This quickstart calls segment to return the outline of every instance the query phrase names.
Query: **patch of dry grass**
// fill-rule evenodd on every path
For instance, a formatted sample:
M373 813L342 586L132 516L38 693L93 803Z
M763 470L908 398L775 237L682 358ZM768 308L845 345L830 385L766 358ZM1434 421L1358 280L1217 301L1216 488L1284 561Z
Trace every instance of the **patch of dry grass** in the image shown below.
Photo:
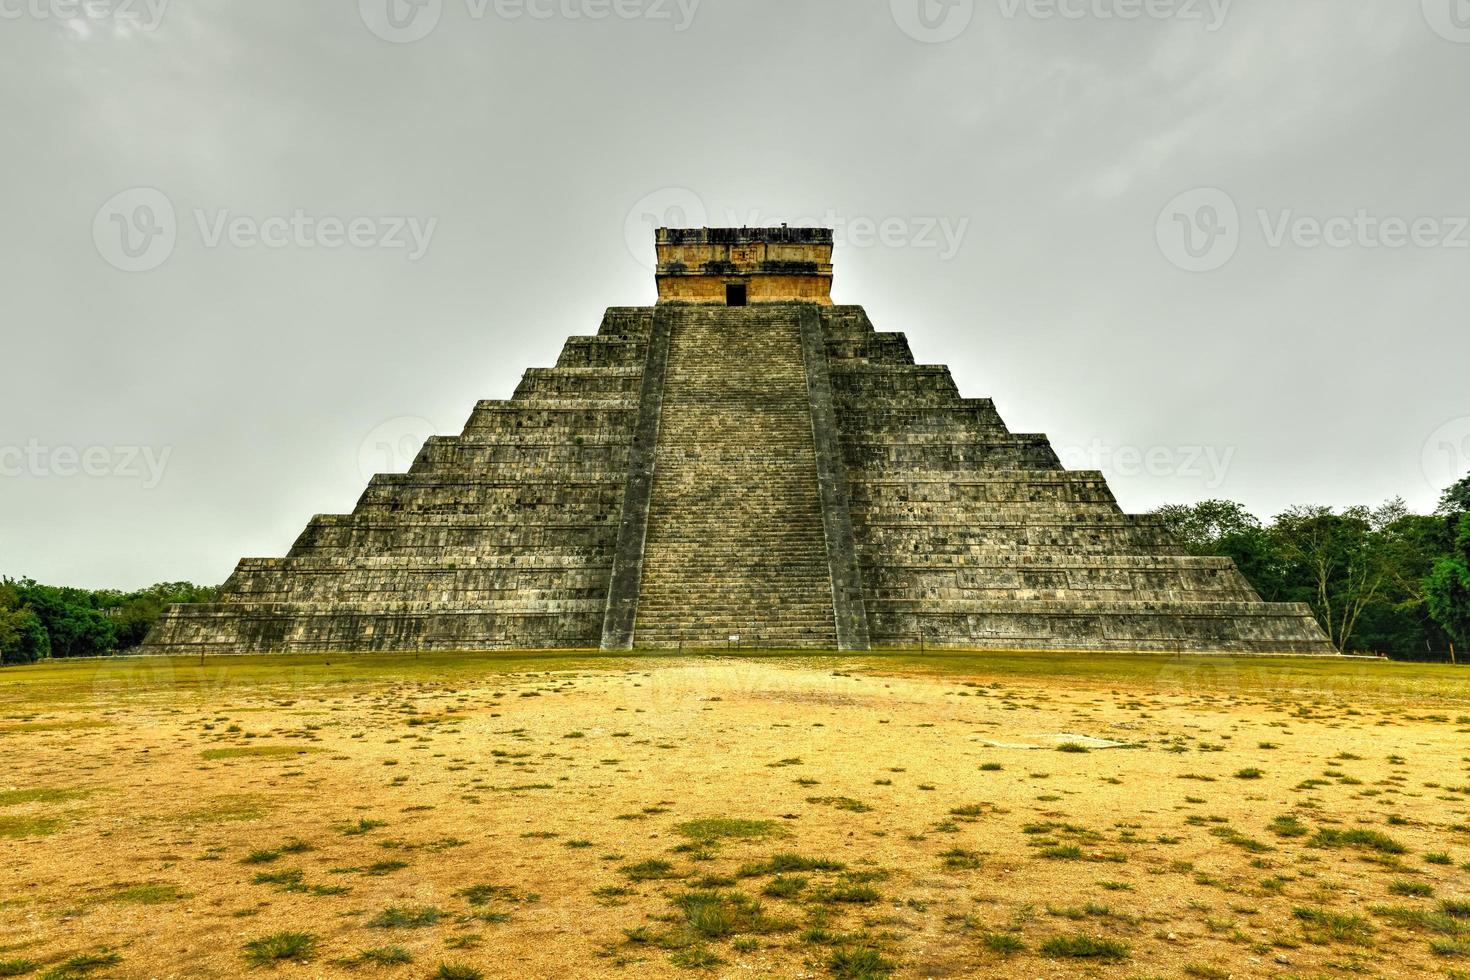
M1470 863L1470 674L1356 663L1023 655L683 658L476 657L434 654L417 657L331 656L59 665L6 672L0 735L27 739L0 788L0 889L12 926L0 962L123 975L229 975L278 968L341 976L413 964L418 976L489 977L510 961L528 975L681 977L708 968L755 976L809 973L840 978L1046 974L1079 969L1094 977L1260 975L1444 976L1470 950L1470 907L1462 865Z

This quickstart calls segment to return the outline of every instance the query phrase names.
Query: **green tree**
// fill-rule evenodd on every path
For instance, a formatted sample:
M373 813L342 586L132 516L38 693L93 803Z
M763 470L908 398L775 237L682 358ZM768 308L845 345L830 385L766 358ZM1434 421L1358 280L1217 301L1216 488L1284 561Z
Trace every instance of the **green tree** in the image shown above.
M68 657L98 656L139 646L169 604L215 601L220 589L186 582L160 583L132 593L113 590L94 591L41 585L31 580L0 580L0 653L10 662L28 662L49 656Z
M1266 601L1286 601L1287 587L1283 567L1267 529L1239 503L1226 500L1208 500L1192 505L1166 505L1153 512L1190 555L1227 557L1232 559L1251 585Z
M16 590L23 605L31 610L40 620L49 638L51 654L60 657L86 657L102 655L114 650L117 642L114 628L106 615L98 608L94 594L86 590L39 585L32 580L6 581Z
M1376 607L1365 614L1360 636L1365 648L1386 653L1397 659L1441 659L1451 643L1448 635L1432 616L1426 604L1425 582L1439 559L1452 551L1453 531L1451 523L1440 517L1409 514L1391 524L1380 533L1380 546L1390 579L1382 608Z
M49 656L49 638L39 617L31 610L23 605L18 589L8 582L0 582L0 665L31 663Z
M1364 507L1350 508L1338 515L1329 507L1297 506L1281 514L1273 524L1272 535L1283 559L1292 565L1298 598L1310 604L1331 641L1342 651L1351 650L1353 637L1364 612L1381 599L1390 575L1375 537L1389 523L1404 515L1401 502L1391 502L1377 511Z
M1470 512L1459 516L1456 543L1456 553L1438 560L1424 585L1425 600L1430 613L1436 622L1463 648L1470 649Z
M1261 522L1237 502L1225 500L1207 500L1193 505L1167 505L1153 512L1190 554L1209 556L1221 554L1222 541L1261 530Z
M97 594L98 605L107 613L115 631L118 649L127 650L140 645L169 604L181 603L212 602L218 597L219 590L215 587L198 586L188 582L158 583L133 593L103 592Z
M1470 474L1467 474L1464 478L1444 491L1437 509L1436 513L1443 517L1458 518L1460 514L1470 513Z
M1411 514L1402 500L1394 499L1377 508L1354 508L1339 514L1326 507L1295 507L1265 527L1238 503L1218 500L1162 508L1156 513L1190 554L1229 557L1266 602L1307 602L1334 643L1346 652L1377 652L1401 659L1438 659L1449 646L1449 637L1426 605L1426 583L1438 560L1453 551L1453 524L1442 517Z

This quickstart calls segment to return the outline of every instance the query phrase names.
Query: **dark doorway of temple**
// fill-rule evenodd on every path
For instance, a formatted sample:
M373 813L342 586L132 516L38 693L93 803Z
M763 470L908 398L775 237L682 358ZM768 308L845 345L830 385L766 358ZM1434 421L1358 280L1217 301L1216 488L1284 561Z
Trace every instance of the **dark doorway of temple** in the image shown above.
M742 307L747 306L747 286L744 284L727 284L726 288L727 302L727 306L734 307Z

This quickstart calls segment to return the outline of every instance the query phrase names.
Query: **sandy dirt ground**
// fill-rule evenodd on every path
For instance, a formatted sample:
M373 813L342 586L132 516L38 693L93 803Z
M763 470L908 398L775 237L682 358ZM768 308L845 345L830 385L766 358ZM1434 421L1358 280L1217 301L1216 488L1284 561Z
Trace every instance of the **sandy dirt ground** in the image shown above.
M966 977L1470 977L1470 675L1433 667L1390 685L1362 679L1272 684L1272 666L1223 667L1164 661L1083 675L1044 677L991 660L721 658L635 661L431 661L346 672L300 658L250 669L147 661L0 673L0 974L42 977Z

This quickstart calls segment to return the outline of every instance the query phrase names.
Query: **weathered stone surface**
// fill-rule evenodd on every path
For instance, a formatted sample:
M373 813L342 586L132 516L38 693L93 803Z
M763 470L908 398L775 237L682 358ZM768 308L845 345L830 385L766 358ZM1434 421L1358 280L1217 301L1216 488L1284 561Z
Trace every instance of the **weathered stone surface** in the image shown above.
M658 262L656 277L660 304L675 302L725 306L730 298L730 287L737 287L751 304L793 301L831 305L833 234L830 229L784 227L768 229L659 229L656 239Z
M858 306L821 310L847 475L849 505L860 557L870 635L874 646L945 646L971 648L1331 654L1333 650L1305 605L1264 604L1229 560L1185 557L1155 521L1122 513L1100 472L1065 472L1044 436L1010 433L990 401L962 399L945 367L916 365L902 335L877 333Z
M799 312L802 351L806 370L818 481L822 502L824 526L833 597L838 648L842 650L868 650L870 643L863 588L849 504L850 494L838 431L821 319L816 310L808 308Z
M743 646L863 650L872 646L1321 654L1333 651L1306 606L1263 603L1229 560L1185 557L1154 520L1123 514L1100 473L1064 471L1045 436L1011 433L989 399L963 399L945 367L916 365L904 335L876 332L860 307L829 305L831 232L807 229L660 231L660 305L653 309L610 309L597 336L570 338L553 368L528 370L511 400L480 402L459 437L429 439L408 473L374 477L352 514L315 516L285 558L242 560L217 604L171 607L146 644L155 653L286 651L724 646L734 634ZM721 306L731 277L752 283L743 309Z
M690 307L668 309L672 328L635 634L637 646L701 645L739 635L742 645L836 647L837 636L806 370L802 352L798 305L744 308Z
M529 370L512 400L480 402L459 437L429 439L407 474L374 477L352 514L315 516L285 558L242 560L217 605L173 607L151 635L147 648L156 652L216 652L419 649L593 648L600 642L653 316L651 309L610 309L597 336L569 339L555 368Z
M657 447L666 378L672 320L670 309L658 309L653 314L639 412L627 473L621 518L601 638L601 649L611 651L632 649L642 576Z

